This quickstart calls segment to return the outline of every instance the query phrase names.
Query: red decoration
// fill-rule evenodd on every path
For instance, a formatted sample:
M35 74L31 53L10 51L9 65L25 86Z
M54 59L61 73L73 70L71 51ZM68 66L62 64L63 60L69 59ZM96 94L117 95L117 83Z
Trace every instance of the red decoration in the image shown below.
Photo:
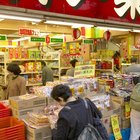
M78 39L81 35L81 31L77 28L78 29L74 29L73 32L73 37L74 39Z
M46 43L49 44L50 42L50 37L48 36L46 36Z
M104 39L107 41L109 41L111 38L111 32L109 31L105 31L103 35Z

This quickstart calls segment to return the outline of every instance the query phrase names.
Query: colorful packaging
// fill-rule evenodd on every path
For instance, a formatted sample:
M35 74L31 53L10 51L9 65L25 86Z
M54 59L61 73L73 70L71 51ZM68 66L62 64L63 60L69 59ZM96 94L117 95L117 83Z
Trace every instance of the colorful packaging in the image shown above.
M35 57L36 59L40 59L41 57L41 51L35 51Z
M42 69L42 67L41 62L36 62L35 68L36 66L36 71L41 71Z
M9 48L9 59L13 59L14 58L13 53L14 52L13 48Z
M30 59L35 59L36 55L36 52L34 51L28 51L29 60Z
M29 62L28 65L28 71L30 72L34 71L34 63L33 62Z

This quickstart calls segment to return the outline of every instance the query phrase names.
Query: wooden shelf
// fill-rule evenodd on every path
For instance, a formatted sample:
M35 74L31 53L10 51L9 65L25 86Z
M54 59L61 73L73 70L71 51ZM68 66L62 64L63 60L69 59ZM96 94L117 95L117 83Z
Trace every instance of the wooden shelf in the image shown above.
M26 85L27 87L32 86L41 86L43 84L41 83L37 83L33 84L28 84Z
M48 61L59 61L59 59L43 59L41 60Z
M9 62L16 61L41 61L43 59L8 59L7 61Z
M20 73L21 75L26 74L41 74L43 72L24 72Z
M112 69L94 69L97 71L112 71Z

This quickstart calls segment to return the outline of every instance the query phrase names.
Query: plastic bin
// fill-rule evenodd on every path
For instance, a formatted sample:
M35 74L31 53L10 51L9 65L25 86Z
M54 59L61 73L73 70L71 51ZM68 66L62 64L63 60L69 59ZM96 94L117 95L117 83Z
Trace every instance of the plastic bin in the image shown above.
M11 116L11 109L1 103L0 104L0 118Z
M0 118L0 140L25 140L25 128L24 123L23 121L19 121L19 120L13 117L7 117L3 118Z

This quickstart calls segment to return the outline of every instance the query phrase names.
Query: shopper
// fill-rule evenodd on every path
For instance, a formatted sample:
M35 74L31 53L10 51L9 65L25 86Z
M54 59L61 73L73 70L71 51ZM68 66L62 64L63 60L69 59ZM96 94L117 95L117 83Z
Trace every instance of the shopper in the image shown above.
M128 74L140 74L140 64L137 64L137 58L133 58L135 57L131 58L131 65L126 68L125 73Z
M42 82L43 86L45 86L47 81L53 81L53 73L52 69L48 67L44 61L41 61L42 67L43 67L42 70Z
M74 77L74 74L76 62L78 62L78 60L76 59L74 59L70 61L71 67L72 65L71 69L67 70L66 75L69 76Z
M131 123L131 127L130 140L140 140L140 77L138 76L139 77L134 77L134 79L133 79L135 84L136 84L131 95L130 102L131 112L130 117Z
M88 104L89 109L87 111L87 108L85 106L84 100L80 98L77 98L77 99L73 97L70 89L68 86L60 84L54 87L51 93L51 97L57 101L61 106L63 106L62 110L59 113L59 117L57 123L57 128L53 130L52 136L53 134L53 140L77 140L77 139L79 135L87 124L89 123L88 120L89 120L87 114L92 112L92 117L94 117L89 119L96 123L92 125L98 124L98 132L100 129L100 133L103 139L104 140L108 140L108 137L107 132L104 126L101 124L100 119L102 116L101 112L100 112L94 104L88 99L86 99L86 101ZM97 122L93 121L96 116Z
M21 72L20 68L17 64L13 63L10 63L7 68L8 73L9 73L7 77L8 78L7 85L5 88L6 94L6 99L8 99L10 97L14 96L18 96L26 94L26 80L18 74L22 73Z

